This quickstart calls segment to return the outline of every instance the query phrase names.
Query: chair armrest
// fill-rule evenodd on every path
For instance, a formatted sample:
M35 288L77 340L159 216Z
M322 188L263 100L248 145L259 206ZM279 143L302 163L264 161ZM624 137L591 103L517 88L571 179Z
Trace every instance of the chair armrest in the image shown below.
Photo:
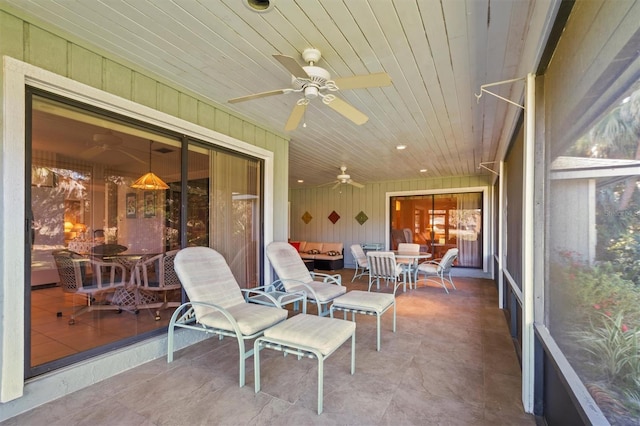
M244 296L246 302L250 302L252 296L262 296L267 298L274 306L281 307L280 300L276 300L269 292L263 290L260 288L269 287L273 287L271 285L267 286L264 286L256 288L248 289L240 289Z
M285 282L290 283L292 283L296 285L304 287L306 290L306 297L313 300L318 300L315 290L312 287L305 283L299 280L289 279L281 279L271 284L280 282L284 285ZM286 292L289 294L295 294L300 292ZM284 292L284 287L283 290Z
M213 309L220 312L229 322L234 330L236 336L243 336L243 335L235 318L224 307L214 304L194 301L190 301L183 304L174 311L169 324L170 328L176 326L183 328L188 328L203 331L204 325L198 326L191 326L187 324L197 321L193 306L201 306ZM184 313L180 313L187 308L188 308Z
M312 278L318 277L323 279L323 282L327 283L334 284L341 286L341 275L337 274L333 275L323 273L315 272L310 272Z

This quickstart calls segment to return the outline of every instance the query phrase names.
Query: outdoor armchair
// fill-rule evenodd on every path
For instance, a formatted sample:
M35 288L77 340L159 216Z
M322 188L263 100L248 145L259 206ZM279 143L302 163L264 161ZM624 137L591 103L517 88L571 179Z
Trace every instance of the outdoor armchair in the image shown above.
M417 273L416 288L419 281L432 281L440 284L444 288L446 293L449 293L445 282L449 282L454 290L456 288L451 277L451 271L454 262L457 258L459 252L458 248L450 248L441 259L436 259L418 264L416 275ZM420 275L424 275L424 279L419 279Z

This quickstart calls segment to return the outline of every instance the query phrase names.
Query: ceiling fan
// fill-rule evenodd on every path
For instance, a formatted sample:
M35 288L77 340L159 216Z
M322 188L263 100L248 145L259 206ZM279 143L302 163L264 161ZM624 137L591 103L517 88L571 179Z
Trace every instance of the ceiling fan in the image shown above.
M296 129L303 117L307 106L311 100L317 97L322 98L322 102L334 110L355 123L361 125L368 121L368 117L350 104L330 93L341 90L387 86L391 84L391 80L387 73L377 73L339 78L332 80L329 72L323 68L313 65L321 59L320 50L313 48L307 48L302 52L302 57L308 66L300 66L295 58L278 54L272 56L292 74L292 88L279 89L235 98L228 100L229 103L234 103L281 94L301 93L303 97L298 100L291 113L285 126L285 130L288 131Z
M145 161L119 147L123 142L122 138L113 133L110 129L105 133L97 133L93 135L92 140L97 144L78 154L81 158L89 160L93 159L107 151L116 151L125 155L142 164L146 164Z
M335 184L331 189L335 189L342 184L348 184L353 186L357 188L363 188L364 186L363 184L356 182L352 180L349 174L346 174L347 166L340 166L340 174L336 175L336 180L320 186L330 185L328 184Z

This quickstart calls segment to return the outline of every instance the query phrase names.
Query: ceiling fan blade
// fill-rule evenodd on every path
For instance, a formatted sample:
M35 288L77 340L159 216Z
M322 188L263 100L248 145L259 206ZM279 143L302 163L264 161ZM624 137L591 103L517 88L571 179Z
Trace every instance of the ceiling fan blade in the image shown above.
M124 150L120 149L114 149L114 151L117 151L125 155L142 164L147 164L147 162L128 152Z
M347 183L357 188L364 188L364 185L354 181L350 180Z
M84 159L91 159L99 155L105 151L105 148L101 145L96 145L80 153L79 156Z
M340 90L387 86L391 85L391 79L387 73L381 72L382 73L377 73L365 75L359 75L334 79L335 84Z
M282 94L285 93L285 89L280 89L276 90L271 91L258 93L230 99L229 98L228 103L234 103L241 102L249 100L276 95Z
M274 54L273 57L281 63L292 75L296 77L308 79L309 76L302 66L294 58L287 56L278 54Z
M336 111L352 121L356 124L361 125L368 121L368 116L367 116L348 103L337 97L330 102L326 104Z
M335 185L331 188L333 190L340 186L341 184L340 180L339 182L338 180Z
M285 131L295 130L298 126L304 115L306 109L306 105L296 104L293 109L285 126Z
M318 188L327 186L337 184L335 183L340 183L340 182L336 180L334 181L328 182L323 184L317 185Z

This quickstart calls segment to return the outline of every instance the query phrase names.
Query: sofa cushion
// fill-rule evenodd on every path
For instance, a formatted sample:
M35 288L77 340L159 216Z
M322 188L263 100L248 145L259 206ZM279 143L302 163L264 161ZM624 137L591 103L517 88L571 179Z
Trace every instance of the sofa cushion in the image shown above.
M343 244L341 243L337 243L330 242L326 243L323 243L321 253L328 253L329 251L333 251L337 252L340 254L344 253L343 252Z
M296 251L300 252L300 247L301 243L296 241L294 242L290 242L290 243L296 250Z
M306 242L304 249L304 252L312 254L310 253L313 251L317 251L314 253L322 253L323 251L323 243L319 242Z

